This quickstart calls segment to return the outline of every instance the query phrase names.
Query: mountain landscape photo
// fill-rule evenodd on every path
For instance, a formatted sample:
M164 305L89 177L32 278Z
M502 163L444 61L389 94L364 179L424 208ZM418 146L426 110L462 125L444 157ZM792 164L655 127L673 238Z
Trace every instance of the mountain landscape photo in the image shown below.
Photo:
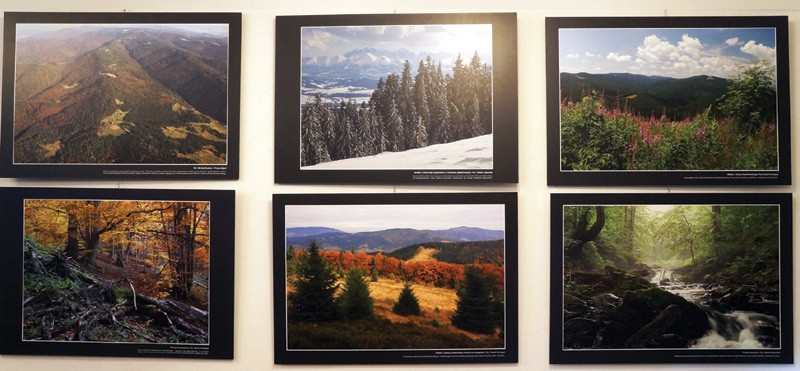
M492 169L491 145L493 92L491 24L458 24L448 25L332 27L303 27L301 34L301 165L302 170L337 169L377 170L406 168L473 169ZM430 146L454 143L489 135L489 154L483 152L476 156L462 144L451 147L459 153L443 152L433 165L427 153L414 150ZM377 161L347 161L352 159L377 156L387 153L403 153L400 165L394 164L396 157L384 157Z
M604 170L777 170L777 96L775 32L770 28L696 29L563 29L559 31L559 60L561 147L561 169L569 171Z
M287 340L287 349L383 349L502 348L505 343L505 246L504 205L286 205L286 244Z
M14 111L14 163L138 164L225 164L227 152L228 98L228 25L105 24L61 25L23 24L17 28Z

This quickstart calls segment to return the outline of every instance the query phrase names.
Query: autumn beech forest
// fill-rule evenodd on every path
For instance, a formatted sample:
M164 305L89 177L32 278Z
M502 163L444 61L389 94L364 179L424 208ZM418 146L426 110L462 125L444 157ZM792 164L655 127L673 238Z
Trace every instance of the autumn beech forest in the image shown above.
M208 319L210 247L210 206L208 202L82 200L53 200L31 199L24 202L24 240L23 337L24 341L62 341L130 343L209 343Z

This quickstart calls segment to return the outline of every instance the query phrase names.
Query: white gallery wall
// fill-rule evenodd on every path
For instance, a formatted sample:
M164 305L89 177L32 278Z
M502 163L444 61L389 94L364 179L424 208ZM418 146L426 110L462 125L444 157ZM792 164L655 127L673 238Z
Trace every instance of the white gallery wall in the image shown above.
M414 0L398 1L374 0L238 0L218 1L196 0L1 0L0 11L89 12L241 12L243 16L242 41L240 179L236 181L77 181L0 179L0 186L35 187L171 188L180 189L236 189L235 360L227 361L127 358L21 356L0 356L0 370L166 370L175 371L351 368L374 369L412 369L420 366L390 366L288 367L273 365L271 195L275 193L438 192L519 192L519 363L510 365L424 366L433 369L510 369L531 370L554 369L587 369L628 370L673 368L692 369L755 369L752 365L718 365L552 366L548 364L549 322L549 194L556 192L796 192L799 171L797 126L793 138L793 186L769 187L591 187L548 187L546 183L545 92L545 16L705 16L789 15L789 27L792 121L797 124L800 111L800 93L795 87L800 85L800 2L793 0L758 1L746 0L699 1L695 0L471 0L449 1ZM519 184L465 186L325 186L273 184L275 94L275 90L275 15L290 15L372 13L437 13L443 12L517 12L518 22L519 143ZM794 245L798 245L797 219L796 214ZM791 364L768 369L795 369ZM795 303L795 320L800 312L800 304ZM794 333L800 332L796 323Z

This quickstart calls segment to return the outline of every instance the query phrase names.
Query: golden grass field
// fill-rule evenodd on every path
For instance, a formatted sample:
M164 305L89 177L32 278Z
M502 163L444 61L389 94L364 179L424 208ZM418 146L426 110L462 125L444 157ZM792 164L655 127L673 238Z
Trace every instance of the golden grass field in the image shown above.
M504 342L498 333L485 335L462 330L452 325L450 319L456 309L457 295L454 289L414 284L412 288L419 302L422 313L420 316L401 316L394 313L392 309L403 288L404 283L400 280L380 277L377 282L369 282L370 295L374 301L374 310L375 318L371 320L339 321L333 323L305 324L290 322L287 327L289 331L289 343L301 348L314 344L313 348L395 348L399 349L470 348L495 348L502 347ZM294 291L294 287L287 283L287 295ZM335 333L341 333L342 339L330 339ZM339 284L339 294L344 283L340 279Z

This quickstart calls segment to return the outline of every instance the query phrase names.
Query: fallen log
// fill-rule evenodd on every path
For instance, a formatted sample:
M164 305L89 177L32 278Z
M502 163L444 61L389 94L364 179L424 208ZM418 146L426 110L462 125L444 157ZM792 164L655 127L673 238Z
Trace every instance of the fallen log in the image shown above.
M183 318L187 318L208 325L208 312L201 310L190 305L173 300L167 299L162 300L154 298L141 294L136 294L135 296L140 302L153 305L169 314Z

